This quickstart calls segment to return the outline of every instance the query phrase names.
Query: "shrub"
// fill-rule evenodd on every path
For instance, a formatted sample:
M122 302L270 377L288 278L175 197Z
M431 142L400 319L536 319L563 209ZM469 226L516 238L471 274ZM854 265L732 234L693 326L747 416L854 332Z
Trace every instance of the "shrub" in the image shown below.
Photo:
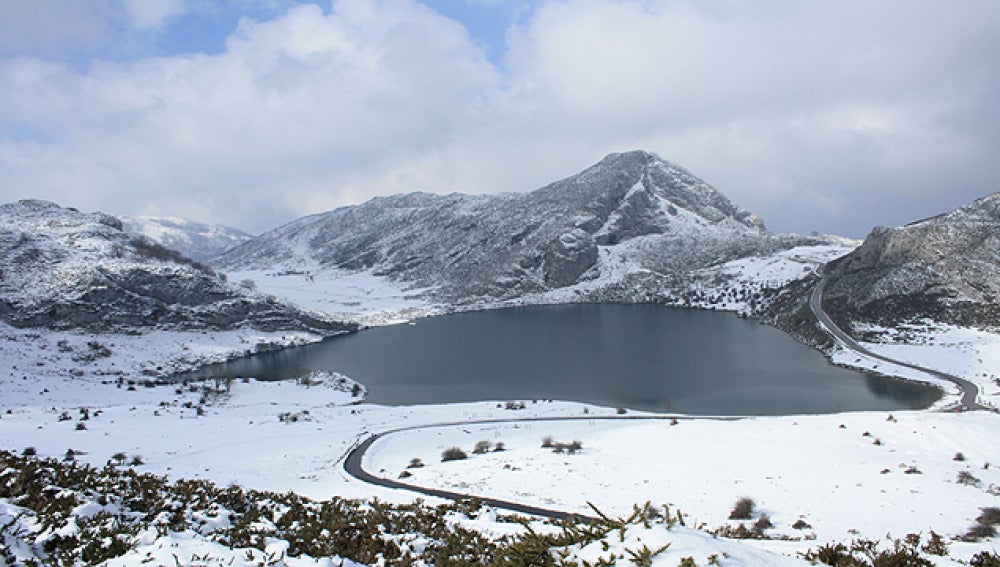
M141 455L134 455L131 460L130 463L131 466L140 466L144 464L145 464L143 459L142 459Z
M425 466L421 459L419 458L412 458L407 468L421 468Z
M118 452L112 455L111 460L116 462L120 465L125 463L127 456L124 452Z
M1000 567L1000 555L998 555L994 552L982 551L971 558L969 565L972 567Z
M958 452L954 455L953 460L956 461L964 461L967 459L966 458L962 452Z
M443 451L441 455L441 461L444 462L450 461L467 459L468 455L461 449L457 447L451 447Z
M544 448L552 448L554 443L554 438L550 435L543 437L541 447Z
M620 407L616 408L616 413L619 415L623 415L627 413L627 410L623 407Z
M990 525L979 523L972 525L969 529L961 538L963 540L969 542L977 541L984 538L989 538L995 536L997 533L995 528Z
M984 525L994 526L1000 524L1000 508L994 507L988 507L984 508L981 508L981 514L976 519L977 522Z
M912 465L910 466L904 470L904 474L922 474L922 471L919 470L916 466L917 465Z
M773 527L773 523L772 523L768 514L762 513L754 524L753 526L753 530L758 533L762 533L766 530Z
M29 446L24 448L22 452L22 456L27 457L32 457L37 456L37 450L34 446Z
M729 516L729 519L738 520L746 520L751 518L756 505L754 501L747 497L741 497L736 502Z
M943 537L932 530L928 540L921 548L924 552L932 555L943 556L948 555L948 546Z
M488 441L478 441L474 447L473 452L475 454L484 454L488 452L491 447L491 443Z
M78 431L86 430L87 428L85 423L81 421L76 424L75 429Z
M500 452L505 451L505 444L502 442L497 442L494 446L494 452Z
M566 446L566 450L568 454L574 454L582 449L582 444L579 440L575 440Z
M792 528L798 530L810 529L813 527L803 519L799 518L792 526Z
M958 473L956 481L957 483L966 485L971 486L975 486L980 483L980 479L979 479L967 471L962 470Z

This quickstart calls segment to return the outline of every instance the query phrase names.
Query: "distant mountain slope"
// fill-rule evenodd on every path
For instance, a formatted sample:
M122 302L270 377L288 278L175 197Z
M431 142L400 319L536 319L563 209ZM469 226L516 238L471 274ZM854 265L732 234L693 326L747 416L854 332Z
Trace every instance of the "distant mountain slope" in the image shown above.
M252 238L251 234L229 227L195 222L173 217L122 217L125 231L131 234L143 236L163 246L177 251L185 256L198 261L205 261L223 252Z
M208 268L148 240L128 234L119 219L100 213L86 214L45 201L25 200L0 206L0 321L19 327L82 328L98 332L141 327L222 329L249 326L263 330L305 329L328 334L349 328L314 316L229 284Z
M363 204L305 217L256 237L214 259L214 264L226 270L337 269L354 271L371 270L374 274L432 289L437 300L457 302L479 299L504 299L557 289L608 276L620 266L665 278L742 257L789 248L809 239L769 235L758 217L730 202L725 196L684 169L645 151L613 154L581 173L529 193L494 195L438 195L417 193L374 199ZM608 265L613 249L615 266Z
M897 228L878 227L872 231L856 251L828 265L830 281L826 289L824 307L839 323L848 324L852 321L870 322L890 326L913 319L930 318L937 321L968 326L1000 328L1000 193L994 193L949 213Z

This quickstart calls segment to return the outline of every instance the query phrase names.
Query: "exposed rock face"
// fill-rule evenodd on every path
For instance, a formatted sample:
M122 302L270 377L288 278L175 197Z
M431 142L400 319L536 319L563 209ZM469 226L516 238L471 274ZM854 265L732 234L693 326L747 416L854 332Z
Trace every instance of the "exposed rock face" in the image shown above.
M142 236L164 247L175 250L187 257L200 262L205 261L252 238L250 234L231 227L189 221L184 219L168 217L141 217L135 218L123 217L124 231L136 236Z
M981 327L1000 327L1000 193L995 193L949 213L897 228L880 227L873 230L859 249L827 266L831 279L826 291L824 308L842 322L863 321L891 326L905 321L927 317L943 322Z
M602 253L612 250L647 270L661 274L676 274L740 257L791 246L803 239L769 236L758 217L734 205L724 195L680 167L645 151L613 154L579 174L526 194L479 195L415 193L375 199L361 204L303 218L266 233L219 256L212 263L224 269L338 268L350 270L368 270L422 287L431 287L439 300L458 302L482 298L501 299L568 286L602 275Z
M352 329L233 286L208 268L148 240L125 233L121 220L101 213L87 214L43 201L25 200L0 206L0 320L18 327L80 328L98 332L147 327L186 329L225 329L248 326L264 330L309 330L326 334Z

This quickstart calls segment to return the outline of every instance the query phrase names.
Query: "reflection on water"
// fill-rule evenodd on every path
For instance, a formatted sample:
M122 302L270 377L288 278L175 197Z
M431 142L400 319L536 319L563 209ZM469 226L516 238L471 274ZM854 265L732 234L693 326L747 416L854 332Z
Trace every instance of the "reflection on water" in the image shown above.
M489 400L563 399L646 410L725 415L823 413L851 410L890 410L928 407L941 393L928 386L865 375L829 365L821 354L774 329L727 314L644 305L600 305L588 304L528 307L450 315L419 320L415 324L376 328L302 347L263 354L203 369L197 375L254 376L266 379L289 379L310 370L335 370L368 385L370 402L397 405Z

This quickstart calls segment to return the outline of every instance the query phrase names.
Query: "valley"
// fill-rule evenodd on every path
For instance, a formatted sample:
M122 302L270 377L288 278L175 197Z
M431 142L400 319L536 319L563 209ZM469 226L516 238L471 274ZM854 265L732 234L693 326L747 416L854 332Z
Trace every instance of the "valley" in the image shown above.
M503 518L503 503L592 518L599 513L627 518L635 505L667 506L687 524L629 528L629 541L604 542L622 554L646 544L675 542L661 557L672 564L692 555L700 565L722 556L731 564L794 565L822 544L869 539L887 546L913 532L922 545L932 533L946 536L950 554L934 559L936 565L962 565L994 544L995 537L966 538L984 509L1000 507L996 417L1000 388L1000 337L990 319L996 308L977 271L954 270L948 263L919 272L934 294L907 287L904 300L886 292L928 262L919 255L880 265L869 244L831 236L774 235L756 218L686 171L645 151L610 155L588 170L523 196L401 195L305 218L247 240L204 265L178 253L128 231L118 219L33 201L5 205L0 321L0 448L31 456L134 469L138 472L325 499L356 498L409 506L418 487L432 505L455 493L494 503L448 520L497 541L526 529ZM945 394L928 409L888 408L762 411L683 410L623 403L569 401L557 395L486 396L425 403L378 402L377 383L312 368L306 380L269 382L234 376L175 384L171 375L245 357L285 356L289 347L374 336L388 325L416 332L443 316L502 316L509 312L545 314L547 306L582 309L615 303L607 308L700 309L739 325L765 322L820 350L838 365L934 385ZM153 530L133 540L126 563L169 559L168 550L232 562L237 558L218 543L221 526L165 534ZM26 518L36 513L0 499L0 521L33 537L2 533L9 551L21 559L40 552L28 542L51 537ZM988 233L997 223L988 199L913 230ZM748 520L730 519L730 508L743 496L756 504ZM732 332L717 329L695 342L723 345ZM989 265L989 239L985 252L969 243L961 252ZM581 546L571 556L594 561L602 552ZM595 335L600 324L588 319L576 331ZM900 309L864 307L889 297ZM467 458L444 461L442 453L461 448ZM823 395L785 385L790 397ZM287 564L324 564L320 559L297 556ZM371 356L398 357L398 349L386 346ZM759 366L750 356L736 356L736 365ZM494 343L522 330L498 330ZM765 394L751 386L737 400ZM866 386L877 394L882 382L870 377ZM766 355L779 366L788 354ZM936 317L954 307L961 317ZM532 529L553 530L537 520Z

